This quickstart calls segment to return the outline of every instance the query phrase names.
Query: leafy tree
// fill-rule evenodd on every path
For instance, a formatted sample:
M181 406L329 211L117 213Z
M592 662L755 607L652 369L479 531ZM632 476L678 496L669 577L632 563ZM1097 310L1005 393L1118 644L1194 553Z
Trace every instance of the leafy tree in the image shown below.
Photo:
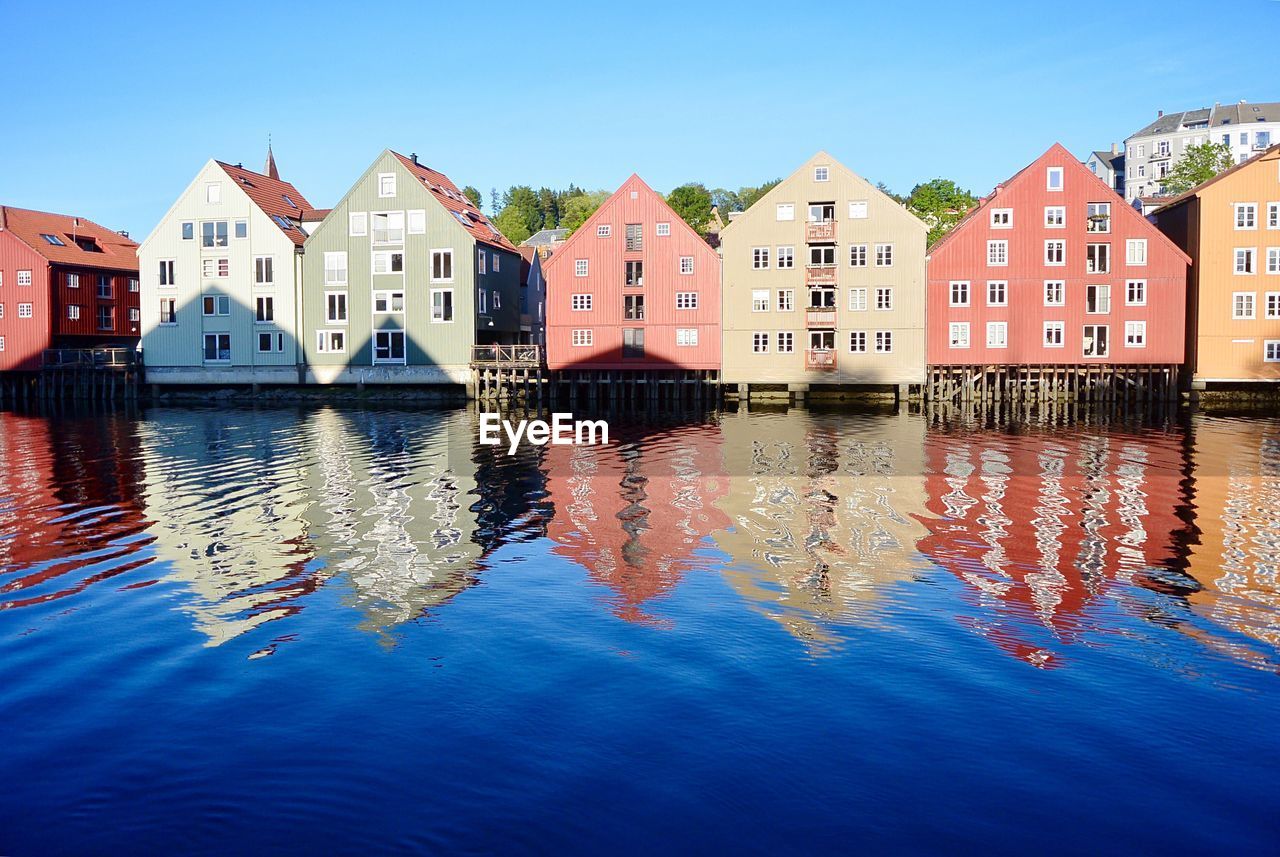
M538 190L537 194L542 217L542 228L550 229L555 228L559 220L559 194L549 188L543 187Z
M542 227L542 212L536 192L529 186L524 185L511 187L504 196L504 204L494 220L495 226L513 243L517 244L525 240Z
M877 189L897 202L903 205L907 204L908 200L896 194L882 180L875 185Z
M940 178L936 178L913 188L906 201L906 207L929 226L928 244L932 245L953 228L978 201L970 192L958 187L954 181Z
M496 187L491 188L490 199L490 211L489 213L491 217L496 217L501 208L499 201L499 196Z
M1231 149L1226 144L1207 142L1201 145L1188 147L1163 180L1163 185L1168 192L1175 194L1181 194L1212 178L1232 165Z
M570 235L590 218L609 196L609 192L601 190L590 192L581 191L565 200L561 212L559 227L567 229Z
M482 195L475 187L468 185L462 189L463 195L467 197L473 204L478 209L482 206Z
M756 187L741 187L737 193L739 207L731 210L745 211L781 182L781 177L766 182Z
M705 234L710 218L712 204L712 195L705 186L699 183L689 183L676 188L667 196L667 202L680 217L700 234Z

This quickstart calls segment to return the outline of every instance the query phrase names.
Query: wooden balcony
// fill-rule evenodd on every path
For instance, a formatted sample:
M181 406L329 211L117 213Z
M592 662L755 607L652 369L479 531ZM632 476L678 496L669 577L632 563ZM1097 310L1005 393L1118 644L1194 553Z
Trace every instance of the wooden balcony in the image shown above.
M533 344L523 344L503 345L495 344L493 345L473 345L471 361L473 366L492 366L530 368L536 368L543 365L543 357L540 346Z
M811 243L832 242L836 240L836 220L827 220L829 221L806 222L806 241Z
M823 371L833 371L836 367L836 351L832 349L808 349L805 353L805 366L806 370Z
M47 369L90 368L95 369L122 370L136 366L141 362L137 350L132 348L100 347L99 348L77 349L65 348L44 350L42 354L42 368Z
M812 287L835 286L837 278L837 270L835 264L831 265L807 265L805 271L806 286Z
M807 309L806 318L806 323L808 328L819 329L835 329L837 320L837 311L835 307L811 307Z

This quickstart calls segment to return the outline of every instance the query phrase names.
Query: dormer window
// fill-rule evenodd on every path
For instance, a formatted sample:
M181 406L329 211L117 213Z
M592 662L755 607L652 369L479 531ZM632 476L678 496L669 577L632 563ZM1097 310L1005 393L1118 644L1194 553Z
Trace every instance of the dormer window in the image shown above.
M86 252L99 253L103 252L101 248L94 238L81 236L74 239L77 246L82 250Z

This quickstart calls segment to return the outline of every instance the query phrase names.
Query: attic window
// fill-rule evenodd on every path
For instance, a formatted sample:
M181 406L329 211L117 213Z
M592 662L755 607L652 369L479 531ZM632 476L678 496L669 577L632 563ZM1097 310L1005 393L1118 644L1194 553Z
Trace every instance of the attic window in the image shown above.
M281 194L284 200L292 209L298 210L298 207L294 201L286 194Z
M252 188L256 186L247 178L242 176L239 180L244 186Z
M287 219L279 215L271 215L271 219L283 230L288 231L292 228L293 224Z
M454 215L464 226L469 227L471 226L471 222L467 216L464 212L452 212Z
M90 252L99 253L103 252L101 248L93 238L89 237L77 237L73 239L79 248L86 252Z
M41 236L48 244L55 246L65 246L65 243L59 237L55 235L42 233Z

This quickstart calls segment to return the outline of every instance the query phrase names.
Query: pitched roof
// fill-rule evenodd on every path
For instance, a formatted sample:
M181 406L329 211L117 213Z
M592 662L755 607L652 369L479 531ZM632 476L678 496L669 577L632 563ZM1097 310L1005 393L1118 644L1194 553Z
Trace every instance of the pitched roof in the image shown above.
M10 232L42 257L54 263L119 270L138 270L137 243L119 233L84 218L4 206L0 206L0 229ZM101 252L85 249L74 240L92 239L94 244ZM44 235L52 236L58 244L45 239Z
M566 228L556 228L554 229L544 229L540 230L521 243L521 246L539 247L566 240L569 230Z
M1280 150L1280 144L1276 144L1241 162L1221 172L1197 186L1169 200L1159 209L1155 213L1171 208L1199 195L1203 190L1254 162ZM1143 202L1153 198L1144 198Z
M1115 162L1119 161L1123 162L1125 157L1124 152L1114 153L1107 151L1093 151L1090 155L1113 169L1117 169Z
M395 151L391 152L409 172L419 179L433 195L477 241L514 252L516 248L458 188L447 176Z
M1163 114L1153 122L1131 135L1131 138L1176 132L1184 125L1192 122L1206 123L1211 127L1242 125L1257 121L1272 122L1280 122L1280 103L1258 103L1240 102L1238 103Z
M273 222L297 245L301 246L307 237L299 227L303 213L314 208L297 189L290 183L248 170L242 166L216 161L228 175Z

